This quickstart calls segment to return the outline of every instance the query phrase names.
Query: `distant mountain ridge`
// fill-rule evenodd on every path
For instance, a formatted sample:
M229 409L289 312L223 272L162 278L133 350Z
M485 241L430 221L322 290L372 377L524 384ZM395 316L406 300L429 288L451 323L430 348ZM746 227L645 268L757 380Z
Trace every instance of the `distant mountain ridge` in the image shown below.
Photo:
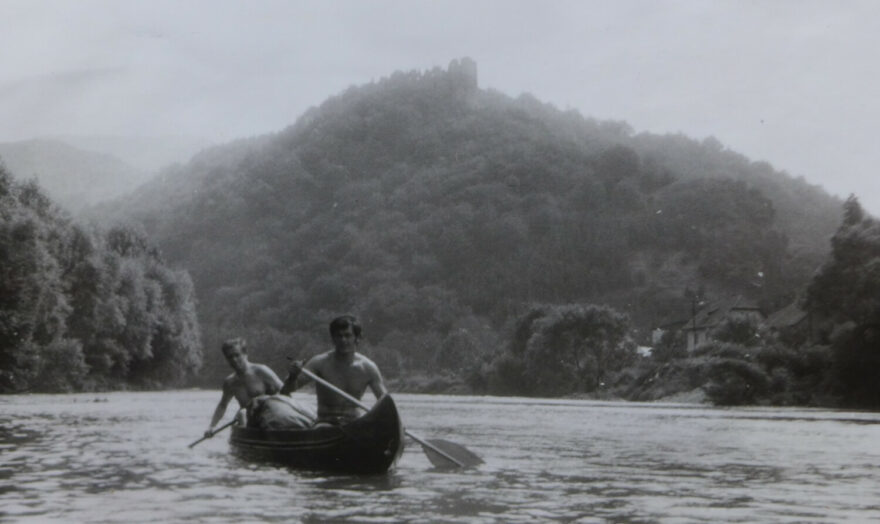
M0 157L10 172L21 181L35 178L51 197L67 209L76 210L125 194L147 178L147 174L111 155L84 150L56 140L35 139L20 142L0 143Z
M281 132L207 149L186 164L168 169L134 193L104 208L105 215L140 222L161 246L169 261L188 268L196 285L207 346L233 334L248 336L279 367L292 352L309 353L324 347L323 326L332 314L349 311L359 314L383 369L428 369L445 362L478 360L497 350L512 318L538 303L604 303L629 314L641 334L668 319L685 316L691 307L688 292L717 297L741 294L772 310L789 302L828 253L828 239L840 221L840 202L819 188L728 150L715 139L696 141L681 135L636 134L626 123L595 120L545 104L526 94L515 99L477 86L476 64L466 58L443 70L398 72L377 82L351 88L307 112L295 124Z
M194 154L212 145L212 141L205 138L188 136L121 136L99 135L58 135L47 139L60 141L83 150L107 154L119 158L128 164L145 173L154 173L170 165L187 162Z

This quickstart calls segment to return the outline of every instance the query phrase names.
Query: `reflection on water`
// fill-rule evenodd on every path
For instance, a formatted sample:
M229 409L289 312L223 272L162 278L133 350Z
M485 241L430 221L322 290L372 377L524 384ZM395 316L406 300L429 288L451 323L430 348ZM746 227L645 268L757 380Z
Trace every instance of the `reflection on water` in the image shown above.
M410 442L396 470L381 476L329 475L245 462L230 455L225 436L218 436L191 449L186 446L200 437L215 404L217 392L180 392L53 396L37 395L0 397L0 520L49 522L240 521L317 522L338 521L361 522L661 522L805 522L880 521L880 414L798 409L716 409L685 405L399 395L397 399L407 427L423 436L457 441L483 457L487 464L468 471L435 470L415 442ZM314 402L302 393L302 402Z

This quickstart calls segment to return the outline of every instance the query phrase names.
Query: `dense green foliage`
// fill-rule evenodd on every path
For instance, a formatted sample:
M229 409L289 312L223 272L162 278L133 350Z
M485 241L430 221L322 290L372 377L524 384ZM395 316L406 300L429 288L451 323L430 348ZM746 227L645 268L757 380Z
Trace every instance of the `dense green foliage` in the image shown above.
M544 396L552 396L580 392L592 392L605 386L605 380L613 373L632 363L636 358L635 345L629 336L629 321L625 316L607 307L591 305L537 306L519 319L508 352L495 361L487 376L491 391Z
M194 278L206 345L216 348L224 337L246 336L255 358L283 370L286 355L306 356L327 346L326 322L341 311L359 314L365 326L366 350L391 375L407 372L459 374L489 388L515 383L498 377L519 375L529 363L508 352L513 320L524 316L538 304L606 304L630 318L633 339L644 340L653 326L688 315L689 302L681 297L685 288L702 286L717 295L739 292L772 308L789 302L823 258L837 219L837 203L819 189L729 151L712 138L700 142L680 136L635 135L625 123L597 121L541 103L526 94L514 100L497 92L482 90L456 66L447 71L397 73L378 82L348 90L303 115L295 125L274 135L245 140L203 152L186 165L170 170L118 205L115 213L141 222L170 260L187 268ZM205 384L216 384L226 366L219 357L206 360ZM565 388L590 389L601 376L566 377ZM543 395L565 392L535 385ZM566 345L548 334L537 340Z
M833 364L830 374L830 385L832 392L841 398L844 404L852 406L880 408L880 382L876 379L880 371L880 223L865 213L855 198L851 196L845 205L843 222L833 238L831 256L818 272L808 288L808 307L820 317L827 319L833 351Z
M615 392L618 396L634 400L654 400L699 389L704 393L707 400L719 405L760 404L783 405L812 405L833 406L837 404L828 391L827 379L833 357L827 347L815 346L791 348L769 337L749 347L736 343L712 340L697 347L692 354L682 354L664 361L652 360L640 362L638 366L624 371L623 380L618 380Z
M101 234L74 223L49 200L34 183L19 183L0 165L0 392L55 391L125 387L151 387L183 383L201 365L201 344L192 283L186 273L170 270L144 236L127 228L115 228Z

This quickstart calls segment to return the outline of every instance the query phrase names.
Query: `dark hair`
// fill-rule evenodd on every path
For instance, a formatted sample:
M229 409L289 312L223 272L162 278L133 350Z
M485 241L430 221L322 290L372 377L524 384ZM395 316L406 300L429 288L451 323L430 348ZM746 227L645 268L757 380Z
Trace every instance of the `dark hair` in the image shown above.
M332 320L329 326L330 334L332 338L337 333L342 331L347 327L351 326L353 333L358 340L361 336L361 325L355 316L351 315L343 315Z
M238 337L234 338L228 339L221 345L221 350L225 355L228 350L233 349L237 349L246 354L247 352L247 345L245 339Z

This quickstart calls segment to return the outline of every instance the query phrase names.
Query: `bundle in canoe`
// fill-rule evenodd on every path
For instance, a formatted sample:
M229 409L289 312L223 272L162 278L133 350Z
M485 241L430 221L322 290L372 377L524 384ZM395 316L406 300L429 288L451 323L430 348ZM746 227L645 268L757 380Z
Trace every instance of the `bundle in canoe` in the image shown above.
M274 463L302 469L364 474L384 473L390 469L402 453L404 432L396 406L390 395L384 395L362 416L342 426L320 426L306 429L270 430L233 426L230 441L233 453L242 458Z

